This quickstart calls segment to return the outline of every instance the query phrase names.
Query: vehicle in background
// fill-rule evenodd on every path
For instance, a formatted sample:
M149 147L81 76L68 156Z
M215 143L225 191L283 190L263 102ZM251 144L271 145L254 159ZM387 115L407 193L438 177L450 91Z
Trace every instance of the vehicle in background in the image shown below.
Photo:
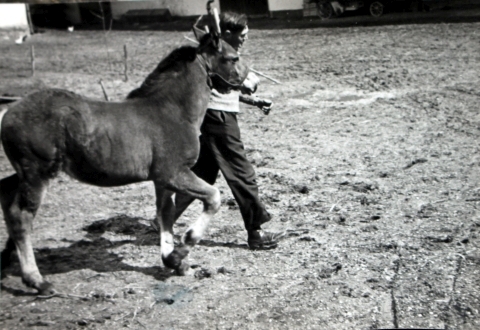
M342 0L310 0L310 4L315 2L318 16L323 19L327 19L339 16L347 11L354 11L364 9L373 17L380 17L389 9L395 7L400 7L414 11L418 11L422 6L422 0Z

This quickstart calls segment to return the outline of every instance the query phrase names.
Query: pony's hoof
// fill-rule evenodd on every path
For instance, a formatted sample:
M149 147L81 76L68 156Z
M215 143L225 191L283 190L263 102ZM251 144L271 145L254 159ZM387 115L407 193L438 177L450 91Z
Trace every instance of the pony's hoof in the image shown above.
M185 276L187 271L188 271L190 267L189 266L187 263L183 262L182 262L180 266L176 269L175 270L176 275L179 276Z
M195 237L194 235L194 231L191 229L190 229L183 235L182 240L183 244L193 247L194 246L200 241L200 237Z
M178 247L180 248L176 248L166 257L162 257L163 262L166 267L176 270L180 268L182 264L182 260L188 255L189 251L184 247Z
M56 294L57 292L54 288L53 286L54 285L49 282L45 281L37 288L38 292L38 295L43 296L48 296Z

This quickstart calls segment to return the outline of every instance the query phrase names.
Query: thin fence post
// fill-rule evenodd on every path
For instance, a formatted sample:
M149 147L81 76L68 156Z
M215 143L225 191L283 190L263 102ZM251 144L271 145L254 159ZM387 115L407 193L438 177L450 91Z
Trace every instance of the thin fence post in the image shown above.
M105 87L101 78L99 81L100 86L101 86L104 97L106 101L110 101L110 100Z
M31 71L32 77L35 76L35 52L34 45L31 45Z
M124 48L124 77L126 83L128 80L128 57L127 46L125 43Z

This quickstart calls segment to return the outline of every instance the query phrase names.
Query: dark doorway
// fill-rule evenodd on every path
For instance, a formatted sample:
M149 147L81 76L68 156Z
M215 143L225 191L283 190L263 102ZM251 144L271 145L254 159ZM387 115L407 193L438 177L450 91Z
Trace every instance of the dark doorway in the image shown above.
M226 11L230 11L240 13L244 13L248 16L252 17L253 16L268 16L269 12L268 4L268 0L220 0L220 7L221 11L225 12Z
M102 27L104 23L107 30L110 24L111 16L111 7L109 2L102 2L54 3L53 1L50 3L46 3L30 4L30 11L33 25L36 27L47 28L59 28L63 29L70 26L81 26Z

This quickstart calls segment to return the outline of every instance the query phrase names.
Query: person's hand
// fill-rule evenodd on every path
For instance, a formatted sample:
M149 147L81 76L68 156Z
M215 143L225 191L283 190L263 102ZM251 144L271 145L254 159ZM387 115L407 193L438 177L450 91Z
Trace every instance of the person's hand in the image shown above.
M241 93L250 95L254 93L257 89L258 85L260 81L258 77L253 72L249 72L242 85L241 89Z
M267 99L258 99L256 102L256 106L260 108L264 113L266 115L268 115L270 113L273 103L271 100Z

